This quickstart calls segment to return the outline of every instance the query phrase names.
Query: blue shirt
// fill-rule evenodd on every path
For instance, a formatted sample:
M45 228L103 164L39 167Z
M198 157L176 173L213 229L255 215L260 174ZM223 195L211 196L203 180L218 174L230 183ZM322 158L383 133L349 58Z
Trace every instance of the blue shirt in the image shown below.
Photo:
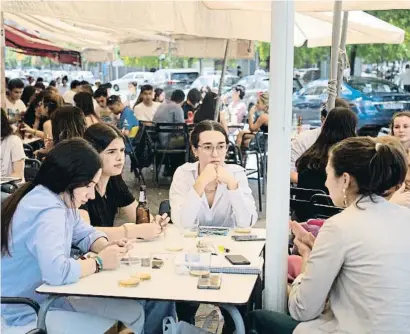
M121 113L120 119L119 122L119 128L120 130L125 129L129 131L134 127L139 125L139 123L132 110L127 106L124 109Z
M81 275L81 266L79 262L70 257L71 245L75 245L84 252L88 252L93 242L100 237L106 237L104 233L98 231L81 220L78 210L68 208L60 197L43 186L37 186L24 196L18 205L12 220L11 231L11 238L9 242L10 256L4 255L1 262L1 282L2 296L31 298L40 304L46 300L47 295L36 294L35 289L44 283L52 285L62 285L77 282ZM15 305L2 305L2 315L9 325L24 325L36 319L34 311L29 306ZM63 299L53 306L70 310L70 304Z

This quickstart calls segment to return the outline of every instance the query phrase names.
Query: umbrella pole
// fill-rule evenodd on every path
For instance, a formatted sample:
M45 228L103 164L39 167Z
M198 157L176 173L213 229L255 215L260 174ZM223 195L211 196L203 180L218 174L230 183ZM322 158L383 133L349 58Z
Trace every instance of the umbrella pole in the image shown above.
M344 10L343 23L341 36L340 47L340 58L342 58L347 59L346 54L346 40L347 36L348 20L349 12ZM341 86L343 81L345 66L342 66L346 64L345 63L344 61L339 61L338 68L338 72L337 91L337 95L339 95L341 90Z
M336 87L337 83L338 63L338 59L340 39L341 21L342 1L335 1L333 15L332 41L331 58L330 76L328 86L328 99L327 106L329 111L334 108L335 104L335 100L337 95Z
M1 108L6 109L6 100L5 102L6 97L5 76L5 36L4 19L4 15L2 10L0 13L0 26L1 32L0 37L1 39L0 44L1 42L0 53L0 84L1 104Z
M230 41L228 38L226 41L226 44L224 56L222 69L219 86L218 91L218 95L215 110L215 121L218 121L218 119L220 111L221 99L223 84L226 70L227 66L227 60L230 43Z
M267 194L266 209L266 255L265 274L266 278L264 294L264 308L282 313L286 312L287 296L288 240L289 227L290 169L289 170L291 134L294 54L294 18L295 14L294 1L271 1L271 31L270 62L269 109L273 112L269 113L268 160Z

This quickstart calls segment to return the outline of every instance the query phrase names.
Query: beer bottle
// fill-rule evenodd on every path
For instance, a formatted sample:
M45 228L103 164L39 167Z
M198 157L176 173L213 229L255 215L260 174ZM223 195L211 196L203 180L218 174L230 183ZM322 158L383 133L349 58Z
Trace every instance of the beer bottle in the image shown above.
M146 191L146 186L141 184L140 188L139 201L136 211L136 224L146 223L150 223L150 217L149 208L147 204Z

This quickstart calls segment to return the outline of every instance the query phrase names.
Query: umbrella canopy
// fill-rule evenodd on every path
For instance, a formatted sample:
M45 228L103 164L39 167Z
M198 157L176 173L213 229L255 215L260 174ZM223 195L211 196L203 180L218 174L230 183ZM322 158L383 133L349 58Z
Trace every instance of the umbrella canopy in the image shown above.
M154 2L142 1L124 2L120 6L118 2L109 1L51 2L25 1L24 6L19 2L6 2L4 4L7 19L12 19L26 28L37 30L53 41L57 38L61 41L71 42L75 45L92 47L96 49L98 45L105 47L109 44L121 44L126 55L151 55L154 50L168 50L168 41L174 41L170 51L176 54L193 57L223 57L224 41L213 41L212 38L221 39L270 41L271 35L270 1L255 1L255 9L247 10L248 1L158 1ZM401 43L405 35L404 31L372 16L362 12L352 12L349 18L349 28L347 34L347 44L384 43ZM294 46L303 46L307 41L308 47L331 46L333 14L324 12L295 13ZM252 56L245 44L238 42L238 49L234 44L230 49L230 58L248 58ZM312 12L316 8L325 8L318 6L331 1L306 1L312 4ZM205 49L210 49L209 55L203 54ZM376 1L373 8L382 4ZM133 17L138 12L138 21ZM159 43L149 41L161 41L165 43ZM398 2L403 6L408 3ZM193 37L199 38L194 41Z
M81 56L79 52L71 50L63 49L47 40L41 38L10 26L5 25L5 38L6 46L17 49L17 52L28 55L47 57L59 62L62 63L77 65L81 65Z

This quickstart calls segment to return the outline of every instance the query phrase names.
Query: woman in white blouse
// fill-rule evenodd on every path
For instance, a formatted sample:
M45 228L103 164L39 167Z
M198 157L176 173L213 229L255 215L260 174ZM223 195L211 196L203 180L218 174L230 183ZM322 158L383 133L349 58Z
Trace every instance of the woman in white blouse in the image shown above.
M369 137L345 139L334 147L330 152L326 171L327 175L326 186L335 205L347 208L342 212L328 219L321 229L316 239L309 233L292 225L298 250L303 259L302 273L293 281L288 303L290 316L268 311L257 311L250 314L258 333L286 334L347 333L355 334L370 333L410 333L410 270L408 269L410 224L410 210L393 203L383 198L390 190L399 188L405 179L407 170L407 159L398 148L392 145L377 143Z
M174 175L170 190L171 219L179 227L189 228L198 224L202 226L245 227L250 227L256 222L257 218L255 203L244 169L238 165L224 164L226 154L229 141L226 132L220 124L214 121L205 120L199 123L191 133L191 143L194 154L198 162L184 164L177 169Z

